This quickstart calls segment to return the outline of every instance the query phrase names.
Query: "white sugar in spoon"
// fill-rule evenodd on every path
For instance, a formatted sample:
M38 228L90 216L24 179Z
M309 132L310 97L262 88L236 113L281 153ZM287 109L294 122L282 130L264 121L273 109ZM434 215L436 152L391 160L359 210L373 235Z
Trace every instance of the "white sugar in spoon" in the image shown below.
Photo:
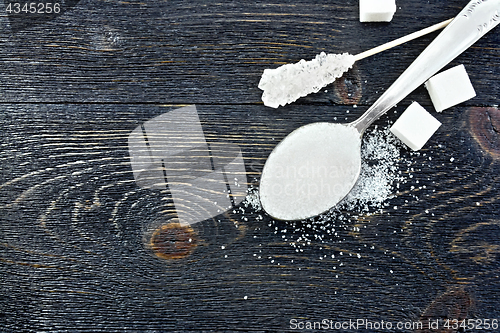
M500 0L481 1L472 0L435 39L408 68L364 114L354 122L343 124L319 122L306 125L294 131L276 146L265 163L260 182L260 200L265 211L274 218L284 220L300 220L321 214L334 206L350 192L360 174L361 162L360 151L362 135L368 126L475 42L500 22Z
M262 100L266 106L277 108L293 102L301 97L306 96L311 93L315 93L327 85L333 82L351 68L355 62L375 54L407 42L443 28L449 24L453 19L450 19L415 32L353 56L349 53L335 54L327 54L323 52L319 54L312 60L308 61L302 60L294 64L286 64L274 69L265 69L258 86L263 91Z

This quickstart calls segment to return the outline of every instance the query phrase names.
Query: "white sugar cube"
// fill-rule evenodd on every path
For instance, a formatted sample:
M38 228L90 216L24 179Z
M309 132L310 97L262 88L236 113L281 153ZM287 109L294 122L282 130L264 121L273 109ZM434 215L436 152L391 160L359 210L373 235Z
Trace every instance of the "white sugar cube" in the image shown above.
M421 149L424 145L441 125L441 123L428 112L419 104L417 102L413 102L405 111L393 125L389 130L408 146L415 151Z
M436 111L440 112L448 108L461 103L476 96L476 94L463 64L457 66L442 72L432 77L425 83L425 87L427 88Z
M360 18L360 22L388 22L392 20L393 16L396 11L396 5L395 0L359 0Z

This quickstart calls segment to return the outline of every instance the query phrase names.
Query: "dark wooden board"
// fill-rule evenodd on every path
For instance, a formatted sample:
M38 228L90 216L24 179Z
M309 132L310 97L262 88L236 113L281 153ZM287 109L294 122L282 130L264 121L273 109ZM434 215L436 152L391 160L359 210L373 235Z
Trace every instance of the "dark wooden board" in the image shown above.
M276 144L295 128L316 121L352 121L362 114L428 44L435 34L361 61L338 82L289 106L275 110L263 107L257 84L263 69L312 57L320 51L356 53L456 15L467 1L398 1L398 10L392 23L359 24L357 1L220 3L170 1L147 3L82 1L58 18L19 32L11 32L4 14L0 42L0 165L0 332L177 332L293 331L289 320L309 321L366 319L372 321L409 322L439 317L499 319L499 249L500 221L499 182L500 138L498 29L491 32L447 67L464 63L476 91L476 98L438 114L433 109L425 88L419 88L374 124L387 129L414 99L426 107L443 125L418 155L400 146L399 170L406 180L381 211L344 211L303 222L275 221L255 207L239 204L235 209L192 225L190 235L198 246L181 259L158 259L148 245L149 237L158 224L175 216L171 195L165 190L140 188L134 180L128 139L133 130L158 116L194 103L207 143L228 142L241 150L247 178L241 185L257 187L264 161Z

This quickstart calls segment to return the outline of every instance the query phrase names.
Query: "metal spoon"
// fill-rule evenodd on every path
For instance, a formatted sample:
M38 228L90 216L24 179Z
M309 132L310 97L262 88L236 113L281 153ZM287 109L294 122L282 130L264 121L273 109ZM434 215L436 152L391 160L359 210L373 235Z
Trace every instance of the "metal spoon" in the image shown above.
M367 111L354 122L343 124L321 122L309 124L296 129L277 145L266 161L260 181L260 200L265 211L274 218L284 220L300 220L318 215L332 208L349 193L359 177L361 166L360 148L362 134L377 119L469 47L481 37L500 23L500 0L472 0L436 38L407 69Z

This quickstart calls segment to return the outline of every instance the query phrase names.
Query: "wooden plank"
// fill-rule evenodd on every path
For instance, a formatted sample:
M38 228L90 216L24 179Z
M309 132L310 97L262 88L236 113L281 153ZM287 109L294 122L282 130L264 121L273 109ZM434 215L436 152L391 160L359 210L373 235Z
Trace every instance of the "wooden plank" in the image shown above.
M408 2L400 5L394 20L388 24L363 24L358 21L358 7L355 1L338 3L326 1L318 3L282 1L275 3L235 4L231 2L208 4L203 1L186 3L168 1L151 4L127 2L118 3L92 1L78 3L75 7L52 21L13 34L8 30L7 17L3 17L4 27L0 40L0 64L1 100L5 102L59 102L180 103L212 103L225 104L260 103L261 91L256 88L262 71L267 68L312 58L321 51L357 53L454 16L467 1L441 1L423 4ZM432 39L433 35L359 62L357 69L364 89L360 103L369 104L404 70ZM483 104L493 104L499 94L498 86L487 84L498 76L498 34L491 33L456 61L466 64L476 85L486 90L477 101ZM333 98L328 95L313 95L307 102L329 103Z
M469 129L469 115L476 108L458 107L438 115L444 125L418 156L401 148L400 167L408 183L401 182L398 194L383 211L372 216L346 211L329 218L305 223L276 222L255 208L242 205L226 214L192 225L197 246L191 255L179 260L165 260L156 257L147 246L147 237L160 220L167 222L172 210L165 210L170 201L164 191L139 188L135 183L129 159L127 137L135 127L179 106L54 104L48 105L4 105L2 138L1 225L4 328L9 329L99 331L233 330L255 331L288 329L291 319L317 321L326 318L339 321L362 318L398 322L418 319L428 305L451 286L461 291L445 293L449 305L458 306L470 297L483 305L478 309L481 316L492 317L497 315L497 239L499 223L498 162L476 142ZM296 126L334 116L356 117L355 112L345 113L346 106L292 105L286 113L270 113L259 106L202 106L196 107L207 140L226 139L238 145L243 153L250 183L258 179L265 158L276 143ZM375 124L384 128L398 116L392 112ZM443 305L429 309L431 316L443 310Z

